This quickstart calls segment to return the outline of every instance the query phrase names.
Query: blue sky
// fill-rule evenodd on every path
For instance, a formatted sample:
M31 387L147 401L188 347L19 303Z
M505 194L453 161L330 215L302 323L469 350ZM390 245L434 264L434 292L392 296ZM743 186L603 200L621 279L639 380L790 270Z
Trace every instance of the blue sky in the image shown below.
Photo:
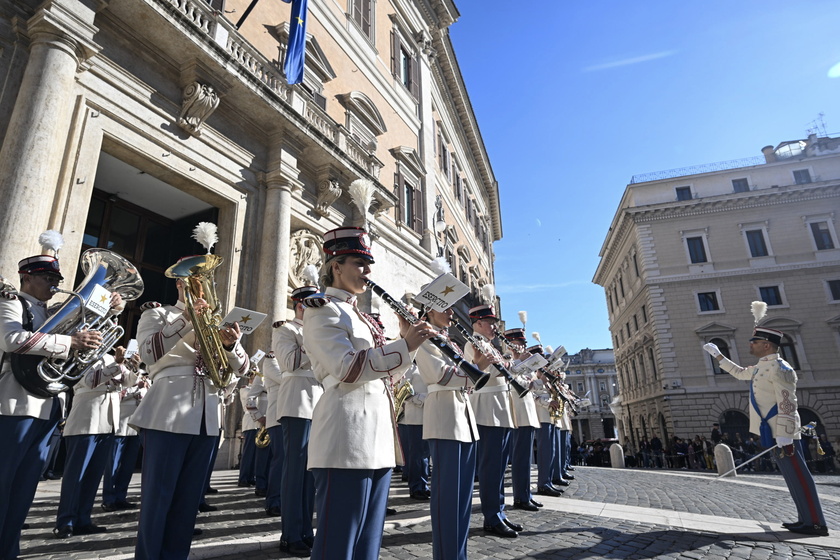
M840 132L840 41L836 40L840 11L838 0L766 1L740 0L695 2L602 0L575 2L564 0L503 1L499 0L459 0L460 18L449 30L500 189L504 239L495 244L496 290L508 328L520 326L517 311L528 311L527 332L538 331L544 345L563 345L570 351L612 347L602 287L592 284L601 245L627 183L636 174L761 155L761 147L804 137L822 111L827 133Z

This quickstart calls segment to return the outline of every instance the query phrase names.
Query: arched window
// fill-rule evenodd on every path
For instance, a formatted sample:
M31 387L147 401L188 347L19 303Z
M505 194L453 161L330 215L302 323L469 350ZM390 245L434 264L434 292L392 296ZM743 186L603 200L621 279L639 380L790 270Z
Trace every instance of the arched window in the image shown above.
M728 359L731 359L730 350L728 345L726 341L720 338L712 338L709 342L716 345L724 356ZM720 369L718 360L714 357L710 355L709 357L711 360L712 368L715 374L726 374L726 372Z
M782 343L779 347L779 355L786 361L796 370L800 369L800 365L796 351L795 346L788 336L782 340Z

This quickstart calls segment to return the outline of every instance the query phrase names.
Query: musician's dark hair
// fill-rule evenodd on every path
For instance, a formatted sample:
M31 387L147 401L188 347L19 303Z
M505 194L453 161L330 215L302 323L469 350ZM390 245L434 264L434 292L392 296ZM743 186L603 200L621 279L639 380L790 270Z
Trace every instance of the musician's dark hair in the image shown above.
M325 262L322 268L319 279L321 285L325 287L332 287L335 280L332 268L332 263L343 264L350 257L356 255L348 254L342 254L329 259Z

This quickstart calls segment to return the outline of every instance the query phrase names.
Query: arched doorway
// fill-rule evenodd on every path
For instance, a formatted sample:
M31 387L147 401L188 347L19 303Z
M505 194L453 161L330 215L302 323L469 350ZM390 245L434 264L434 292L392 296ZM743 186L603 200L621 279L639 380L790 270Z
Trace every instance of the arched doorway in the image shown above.
M721 435L726 434L729 443L736 441L736 434L739 434L743 440L747 440L749 433L749 419L747 415L741 411L737 410L730 410L723 413L719 420Z

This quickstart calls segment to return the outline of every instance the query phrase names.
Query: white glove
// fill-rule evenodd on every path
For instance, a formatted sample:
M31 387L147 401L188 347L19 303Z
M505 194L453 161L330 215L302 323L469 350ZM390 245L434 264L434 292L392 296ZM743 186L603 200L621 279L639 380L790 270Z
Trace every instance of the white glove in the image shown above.
M783 447L788 445L792 445L794 440L792 438L780 437L776 437L775 439L778 447L782 448Z
M702 348L705 351L711 355L715 358L722 355L718 347L713 343L705 343Z

